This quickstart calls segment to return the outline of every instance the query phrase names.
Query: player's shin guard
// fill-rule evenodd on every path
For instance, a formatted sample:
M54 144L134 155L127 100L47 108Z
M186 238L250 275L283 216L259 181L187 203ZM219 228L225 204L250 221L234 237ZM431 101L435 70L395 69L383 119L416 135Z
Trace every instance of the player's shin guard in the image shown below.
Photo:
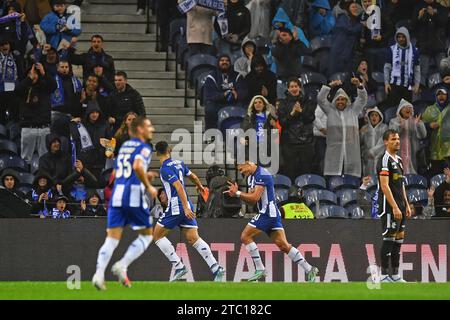
M389 264L390 260L392 257L392 252L395 239L396 238L383 238L383 243L381 249L381 266L382 270L381 271L382 275L388 275L389 273Z
M155 242L155 243L160 249L176 269L182 269L184 266L180 259L176 253L174 248L171 242L165 237L164 237Z
M121 265L125 268L126 268L134 261L138 258L144 253L151 243L153 239L153 236L151 236L139 235L138 237L129 247L123 258L119 261Z
M214 257L209 246L203 239L199 238L193 245L193 247L197 250L204 260L208 265L210 269L213 273L216 272L219 267L217 261Z
M289 252L288 255L289 258L295 263L301 266L306 272L310 272L312 268L312 266L305 260L304 256L300 253L298 249L294 247L292 247Z
M393 244L393 246L391 256L391 260L392 274L394 275L398 275L400 262L400 256L401 246L403 243L403 239L396 239Z
M246 249L249 253L252 258L256 268L256 270L265 270L264 264L262 262L259 251L255 242L249 243L251 244L246 245Z
M119 243L119 240L109 237L107 237L103 245L100 249L98 254L96 270L96 274L102 277L103 279L105 271L105 270L111 258L114 251L117 247Z

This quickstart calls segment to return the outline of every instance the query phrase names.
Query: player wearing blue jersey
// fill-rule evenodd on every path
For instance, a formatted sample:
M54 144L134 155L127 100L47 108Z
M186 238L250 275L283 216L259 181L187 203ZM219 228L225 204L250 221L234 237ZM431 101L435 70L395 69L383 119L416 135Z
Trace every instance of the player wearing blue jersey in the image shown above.
M108 210L107 237L98 254L96 272L92 280L93 285L100 290L106 290L104 278L105 270L114 251L117 247L121 238L124 227L129 226L139 234L137 238L129 247L123 258L113 265L112 270L122 284L127 287L131 286L127 273L128 266L145 252L152 241L152 224L148 205L144 197L146 191L155 199L157 191L150 183L147 168L151 159L152 149L148 143L152 138L154 130L150 120L141 116L133 120L130 129L133 138L122 145L117 156L114 170L115 182Z
M278 247L282 252L286 253L291 260L302 267L306 271L308 281L314 282L319 270L308 263L300 252L287 241L284 229L281 222L281 216L275 201L275 193L274 184L272 176L266 169L250 162L245 162L247 163L238 165L238 170L247 178L247 182L249 189L248 193L239 191L237 183L233 183L229 182L229 190L225 191L231 196L239 197L244 201L252 205L257 204L259 212L248 224L243 231L241 235L241 240L254 261L256 272L248 281L256 281L262 278L266 275L264 264L263 264L256 244L253 238L262 232L266 233Z
M193 206L187 194L184 180L186 176L194 183L198 191L202 193L205 191L203 186L198 177L186 167L183 161L171 159L170 149L166 141L161 141L156 144L155 149L161 165L160 172L160 178L165 189L166 194L168 198L168 206L162 216L158 221L154 230L154 239L155 243L170 261L175 269L174 274L170 281L175 281L181 279L188 271L176 253L172 244L166 237L172 229L179 227L187 240L199 253L208 265L214 277L214 281L221 282L224 276L225 272L224 268L219 265L213 255L209 246L198 234L198 227L193 210Z

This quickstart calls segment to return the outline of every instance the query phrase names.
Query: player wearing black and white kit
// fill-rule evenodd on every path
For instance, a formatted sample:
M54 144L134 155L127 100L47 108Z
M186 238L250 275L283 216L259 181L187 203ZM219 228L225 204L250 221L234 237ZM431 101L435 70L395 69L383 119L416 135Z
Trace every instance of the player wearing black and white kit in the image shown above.
M397 154L400 149L400 138L398 133L394 130L387 130L383 136L384 143L386 147L386 151L382 158L378 161L377 170L379 186L377 191L378 193L378 215L382 222L382 230L383 242L381 250L381 282L406 282L399 274L400 251L405 235L405 220L412 214L408 203L406 194L402 160ZM392 276L389 275L390 265L392 268Z

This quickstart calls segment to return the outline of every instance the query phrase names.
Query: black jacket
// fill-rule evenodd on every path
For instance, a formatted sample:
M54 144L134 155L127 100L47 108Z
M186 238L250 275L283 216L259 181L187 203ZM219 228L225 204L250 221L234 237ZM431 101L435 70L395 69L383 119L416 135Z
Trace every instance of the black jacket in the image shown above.
M255 55L253 59L252 58L251 69L252 71L248 74L246 78L248 85L249 96L253 97L257 95L261 95L261 91L263 86L267 87L268 92L268 96L266 97L271 104L275 105L277 97L277 79L275 74L268 69L267 64L264 58L260 55ZM260 74L256 73L255 68L259 64L264 64L264 71Z
M46 73L44 77L40 75L37 83L33 84L31 79L27 76L16 88L16 92L19 97L20 95L20 123L22 127L37 125L50 125L51 119L51 113L50 94L56 90L56 81L51 76Z
M447 21L448 17L446 8L435 2L433 4L429 5L424 1L421 2L415 9L411 21L411 26L417 38L417 46L421 54L433 54L445 51L446 45L446 38L445 29L447 25ZM429 7L428 6L434 7L435 15L430 15L426 11L420 20L419 18L419 11L423 8Z
M48 173L52 179L55 184L61 184L62 182L72 171L71 156L70 150L65 150L63 149L55 154L50 152L50 151L42 156L39 160L39 171L44 171ZM62 140L58 136L54 134L50 134L46 139L47 145L48 150L50 150L50 146L52 142L56 139Z
M299 40L295 40L293 39L290 43L285 45L280 42L276 43L272 50L272 56L276 59L277 67L277 74L278 78L285 80L291 77L299 77L302 71L301 62L301 56L308 54L310 50Z
M116 90L110 95L109 102L111 116L116 119L116 124L120 125L123 119L127 113L132 111L139 115L145 115L145 109L143 100L140 94L133 88L132 88L128 83L124 92L119 92Z
M72 80L72 75L64 75L58 74L61 79L64 90L64 105L58 106L53 108L53 110L72 115L73 117L77 117L81 116L81 105L80 100L81 96L81 92L74 92L74 86Z
M113 56L106 54L103 50L101 53L97 53L93 52L92 48L86 53L76 54L74 48L69 48L68 53L68 59L71 64L78 65L82 65L83 69L83 78L86 79L89 75L93 73L94 68L99 64L103 65L105 75L109 82L114 83L115 68Z
M316 105L302 95L295 97L287 93L285 99L281 100L279 110L278 109L280 123L282 128L281 143L284 144L309 144L313 142L314 135L313 134L313 123L315 119L315 109ZM296 114L293 118L290 114L294 106L297 101L299 101L303 111Z
M243 0L240 0L236 3L231 3L231 1L228 2L226 13L226 16L228 20L228 32L231 34L236 34L239 36L239 40L242 41L247 35L251 29L251 18L250 11L247 9ZM215 30L219 36L221 34L220 27L216 18L214 25Z

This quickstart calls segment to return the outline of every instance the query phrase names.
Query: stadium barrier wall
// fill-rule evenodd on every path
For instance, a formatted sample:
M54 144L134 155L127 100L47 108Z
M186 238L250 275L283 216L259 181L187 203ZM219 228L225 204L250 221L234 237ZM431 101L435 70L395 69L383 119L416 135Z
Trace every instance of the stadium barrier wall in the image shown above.
M97 253L104 240L106 223L105 219L42 220L25 219L0 219L0 281L64 281L78 273L82 280L90 280L95 270ZM319 282L339 281L366 281L370 276L367 268L379 261L378 253L381 242L381 222L372 220L328 220L292 220L284 221L285 228L289 241L303 252L309 262L319 267L320 271ZM450 275L449 267L450 220L412 220L407 222L406 241L402 248L401 272L406 280L425 282L447 282ZM227 271L227 281L246 281L254 270L253 264L245 249L240 243L240 234L247 222L243 219L199 219L200 234L211 246L214 254ZM304 273L272 244L267 236L261 235L256 239L268 272L267 281L282 281L289 282L304 281ZM170 264L156 246L152 244L148 251L128 269L131 280L167 281L173 271ZM186 281L202 281L211 280L211 273L195 249L180 241L180 233L176 229L169 237L176 247L179 254L190 271L186 277ZM118 261L135 236L131 230L126 230L122 241L112 258L112 262ZM110 270L111 263L107 270L107 279L113 280Z

